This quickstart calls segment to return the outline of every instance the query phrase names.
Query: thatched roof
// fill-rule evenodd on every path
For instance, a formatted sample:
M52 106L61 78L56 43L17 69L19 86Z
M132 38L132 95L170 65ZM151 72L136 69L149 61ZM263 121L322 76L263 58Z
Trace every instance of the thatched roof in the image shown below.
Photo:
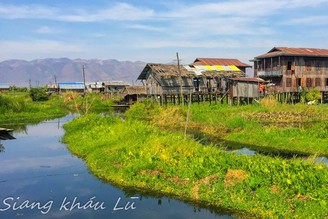
M156 78L160 78L166 80L175 80L174 78L182 77L183 78L207 77L238 77L243 76L243 72L234 70L235 71L220 71L214 67L213 70L208 70L205 68L199 68L199 66L195 67L191 65L185 66L180 65L180 70L177 65L155 64L150 63L145 66L145 67L141 73L138 78L138 80L145 80L149 77L150 73L152 73L158 77Z
M129 95L135 95L133 94L142 95L147 95L146 87L144 86L127 86L124 91L123 93Z
M146 80L151 72L155 74L160 77L165 78L184 77L191 77L196 76L194 72L189 71L186 69L181 65L180 66L180 70L177 65L156 64L155 64L150 63L148 64L147 64L141 73L138 78L138 80Z

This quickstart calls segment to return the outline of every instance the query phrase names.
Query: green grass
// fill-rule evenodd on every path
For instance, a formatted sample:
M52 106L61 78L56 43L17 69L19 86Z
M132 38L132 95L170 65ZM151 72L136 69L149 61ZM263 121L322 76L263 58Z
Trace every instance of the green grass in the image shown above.
M3 127L9 127L13 124L22 123L24 124L29 123L37 123L46 119L51 119L61 117L67 114L68 112L63 105L60 97L54 96L47 101L37 102L32 101L28 93L26 92L10 92L5 94L0 94L0 125Z
M0 94L0 126L11 128L13 124L18 124L37 123L44 120L58 118L63 116L70 112L75 112L81 114L86 114L92 112L109 112L114 101L113 99L103 99L102 94L89 94L84 97L78 94L72 92L61 95L52 94L49 100L45 101L32 101L32 100L28 92L8 92L10 93ZM68 100L70 96L74 96L74 100Z
M307 155L328 156L328 125L327 105L318 105L314 106L302 105L294 105L278 104L274 106L252 105L238 106L220 105L210 105L207 103L191 105L190 116L190 121L188 124L188 133L198 139L211 142L223 147L234 148L239 148L246 147L262 152L269 153L293 155ZM146 120L157 127L166 130L183 132L184 130L187 112L187 106L175 106L159 107L155 105L149 105L141 103L134 106L127 112L126 116L131 119Z
M96 115L89 115L77 118L64 126L66 132L63 139L73 153L85 159L90 170L98 177L108 181L124 189L133 189L140 192L152 192L211 207L229 209L239 216L253 218L323 218L328 217L328 168L322 165L316 165L310 160L272 158L260 155L252 156L238 155L226 152L218 147L211 145L205 146L192 138L184 136L178 132L166 131L156 127L152 119L145 121L137 120L137 109L151 117L157 115L141 111L146 107L136 105L127 115L127 120L123 121L119 118ZM223 110L230 107L216 107L209 110L205 108L201 110L211 114L213 109L226 114L226 119L214 118L207 123L216 124L218 120L225 123L234 132L241 125L243 130L249 126L239 118L235 119ZM165 112L178 118L180 113L184 113L183 109L170 110L157 108L158 112ZM243 109L245 111L253 109L249 106L244 108L229 108L238 115ZM207 119L200 114L196 118L194 113L192 126L198 124L194 121L201 117Z

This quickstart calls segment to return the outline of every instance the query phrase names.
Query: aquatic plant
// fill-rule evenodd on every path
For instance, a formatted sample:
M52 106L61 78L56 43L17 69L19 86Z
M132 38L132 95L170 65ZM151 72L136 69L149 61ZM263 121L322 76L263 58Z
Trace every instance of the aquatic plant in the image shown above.
M234 148L248 147L256 151L268 153L296 155L303 155L314 154L328 156L328 143L326 123L328 122L328 117L326 113L328 105L320 105L312 106L301 104L294 105L280 104L267 106L263 105L256 106L252 105L237 106L221 105L211 105L207 103L191 105L190 120L188 127L188 133L200 140L211 142L223 147ZM173 132L178 131L183 132L185 126L187 107L183 106L150 107L145 104L137 104L126 113L129 115L135 115L130 119L136 119L142 121L148 121L155 126L161 129L168 130Z
M91 171L98 177L125 189L141 192L151 192L176 198L212 207L223 207L234 211L240 217L277 218L323 218L328 217L328 168L322 165L316 165L310 160L274 158L260 155L250 156L237 155L223 150L211 144L206 146L190 137L184 137L183 133L161 130L149 122L133 119L123 121L119 118L91 114L75 119L64 126L66 131L63 141L73 153L85 159ZM230 128L235 129L234 124L240 124L234 120ZM234 118L229 115L227 119Z

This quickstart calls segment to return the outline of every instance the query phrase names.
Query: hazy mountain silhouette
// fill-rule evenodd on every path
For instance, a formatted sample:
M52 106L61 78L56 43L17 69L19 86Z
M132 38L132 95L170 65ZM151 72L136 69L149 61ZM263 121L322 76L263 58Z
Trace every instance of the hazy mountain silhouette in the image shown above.
M67 58L48 58L46 59L39 59L30 61L20 60L7 60L0 62L0 83L21 86L28 86L30 78L32 86L39 85L44 85L50 83L54 83L56 76L57 82L74 82L83 81L82 70L82 66L85 66L86 81L124 81L132 84L136 80L146 63L138 61L134 62L128 61L120 61L113 59L106 60L94 59L89 60L81 59L76 59L72 60Z

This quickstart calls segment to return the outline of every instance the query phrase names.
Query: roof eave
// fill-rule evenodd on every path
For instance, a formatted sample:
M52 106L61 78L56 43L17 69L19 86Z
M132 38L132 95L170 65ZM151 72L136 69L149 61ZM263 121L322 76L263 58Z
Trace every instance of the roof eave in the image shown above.
M290 56L305 57L315 57L328 58L328 56L324 55L315 55L299 54L278 54L274 55L268 55L258 56L256 57L252 60L249 61L259 61L260 59L271 58L282 56Z

